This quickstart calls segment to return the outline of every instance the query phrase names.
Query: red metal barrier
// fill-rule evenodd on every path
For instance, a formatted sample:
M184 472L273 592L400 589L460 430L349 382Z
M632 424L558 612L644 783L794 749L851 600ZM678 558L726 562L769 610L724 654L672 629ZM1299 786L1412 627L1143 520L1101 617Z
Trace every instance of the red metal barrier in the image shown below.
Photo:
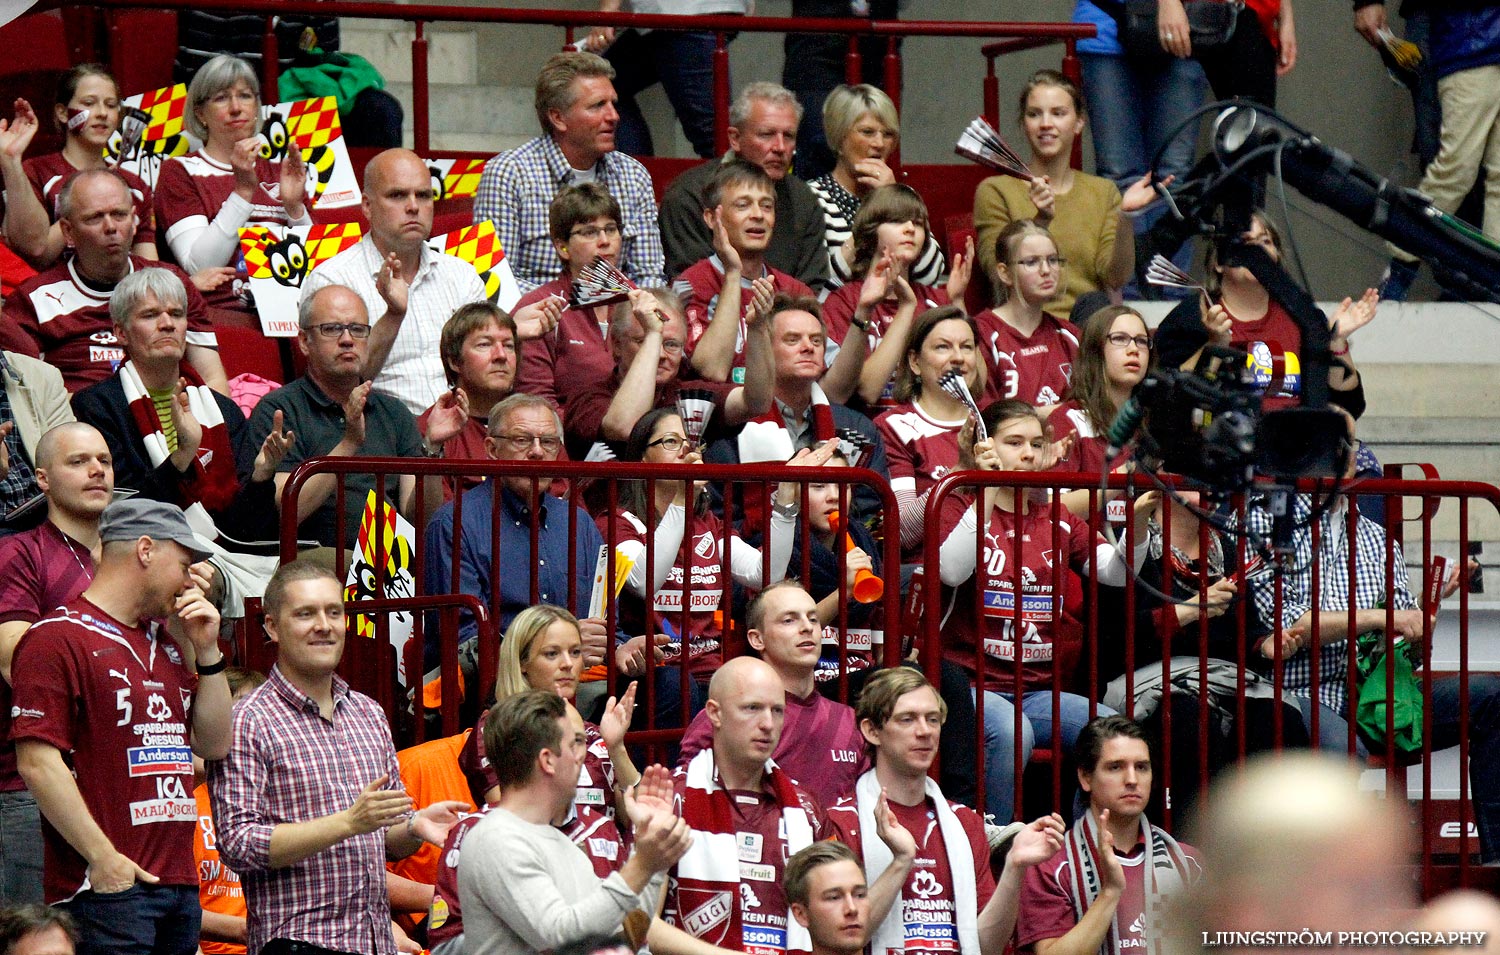
M849 36L851 47L846 69L859 76L858 37L888 37L883 66L887 91L899 107L902 63L896 45L897 38L920 36L997 38L1019 38L1020 45L986 54L992 80L994 58L1013 49L1023 49L1063 41L1068 45L1061 69L1070 76L1077 72L1074 44L1095 34L1090 24L1057 23L842 19L713 15L690 17L581 10L557 10L386 3L338 0L336 10L321 0L193 0L194 9L244 13L263 13L266 17L262 83L264 101L275 102L278 70L273 18L292 14L402 20L416 25L412 43L414 149L423 155L430 155L428 56L425 25L432 22L504 23L564 28L568 44L578 28L594 26L715 32L714 91L716 119L716 146L721 152L727 148L727 118L730 105L728 39L733 33L823 33ZM44 0L32 10L77 8L85 13L101 9L109 19L116 10L139 9L175 10L189 6L184 0L99 0L85 4L74 0ZM130 54L111 22L109 60L117 64ZM91 34L87 59L101 59L95 35Z
M1232 538L1236 561L1224 563L1240 597L1231 605L1235 658L1227 661L1234 669L1232 761L1243 761L1247 752L1247 709L1253 648L1271 646L1271 658L1255 668L1270 678L1273 748L1282 748L1302 722L1291 708L1277 705L1287 678L1282 642L1259 636L1247 640L1251 615L1271 604L1271 621L1281 620L1285 601L1305 586L1310 596L1311 646L1319 646L1325 629L1332 627L1330 642L1365 629L1383 630L1387 659L1394 652L1398 607L1407 595L1397 591L1397 580L1405 577L1405 562L1397 557L1401 529L1409 523L1420 536L1420 573L1411 577L1409 599L1421 613L1421 655L1419 678L1425 700L1433 699L1432 642L1440 581L1433 580L1433 520L1441 500L1458 507L1458 554L1468 553L1471 502L1483 502L1500 512L1500 488L1478 482L1375 480L1357 481L1339 488L1343 510L1327 497L1332 484L1303 481L1295 488L1314 508L1302 527L1294 527L1313 557L1309 567L1279 553L1257 568L1250 560L1256 553L1242 534ZM968 610L982 633L970 634L975 650L974 684L985 686L986 670L1002 669L1001 681L1015 680L1007 690L1019 704L1022 685L1026 614L1035 614L1044 602L1054 636L1071 618L1083 627L1082 654L1085 662L1068 673L1061 668L1065 642L1053 636L1047 650L1051 660L1051 714L1054 727L1059 725L1063 689L1087 694L1090 716L1096 712L1101 684L1100 661L1116 651L1123 636L1123 665L1115 687L1122 683L1125 706L1137 705L1136 680L1160 677L1163 686L1185 678L1205 687L1210 675L1209 633L1211 609L1206 556L1194 576L1197 605L1187 601L1197 623L1161 639L1160 657L1136 657L1138 623L1154 619L1140 614L1136 602L1147 594L1134 585L1110 595L1091 571L1082 579L1082 606L1066 608L1075 617L1065 618L1064 602L1050 597L1069 593L1063 560L1051 560L1051 594L1046 594L1045 581L1023 580L1022 561L1012 559L1001 569L988 565L988 584L975 583L986 572L987 557L1017 553L1016 540L1011 538L1008 552L982 532L1021 535L1020 523L997 533L989 520L976 520L975 569L963 585L971 588L972 607L956 602L960 591L939 586L945 524L941 521L945 503L952 496L974 488L1030 489L1042 507L1049 495L1070 491L1086 495L1089 531L1097 536L1102 526L1098 479L1080 474L970 471L947 475L929 493L926 506L925 581L921 644L922 663L936 684L941 655L957 638L952 615ZM1457 599L1459 723L1457 733L1460 770L1457 801L1438 801L1433 794L1433 714L1430 706L1423 706L1422 749L1405 757L1367 757L1366 767L1385 771L1384 789L1391 798L1408 799L1407 765L1421 765L1419 809L1421 873L1426 894L1452 883L1473 884L1479 873L1471 870L1478 844L1472 833L1473 808L1467 768L1470 755L1470 631L1467 574L1460 572ZM1326 529L1353 541L1359 519L1357 498L1383 497L1388 532L1381 547L1368 535L1365 545L1382 564L1384 582L1373 594L1371 577L1356 572L1356 548L1321 539ZM1066 810L1062 767L1066 753L1055 732L1051 743L1038 738L1036 751L1051 767L1050 804L1034 799L1028 804L1022 764L1020 719L1015 726L1014 804L1032 813L1050 807ZM1197 753L1177 753L1178 758L1196 757L1199 790L1207 788L1209 760L1211 714L1209 694L1196 693ZM1335 747L1351 754L1356 753L1355 711L1358 689L1353 661L1347 660L1346 709L1342 714L1350 727ZM1161 745L1155 767L1161 781L1172 780L1172 708L1163 702L1159 712ZM1138 475L1111 475L1107 485L1127 499L1125 514L1139 495L1154 488L1152 479ZM1395 708L1386 706L1383 740L1361 737L1358 748L1395 754ZM1000 636L993 656L984 645L984 607L994 604L990 617L1011 625L1011 636ZM1229 509L1240 528L1266 523L1237 496ZM1338 626L1321 616L1325 588L1335 600L1340 584L1347 590L1349 607L1330 610ZM1171 559L1160 560L1160 590L1173 593L1172 574L1195 573ZM984 706L975 705L979 726L975 741L982 801L984 778ZM1316 700L1330 677L1319 672L1319 654L1311 654L1309 696ZM1384 625L1357 624L1355 608L1374 611L1377 596ZM1124 553L1131 554L1138 543L1132 522L1124 522ZM1051 554L1065 553L1059 525L1052 523ZM1172 508L1163 508L1161 535L1172 540ZM1402 521L1404 498L1418 499L1415 517ZM1318 745L1319 708L1313 707L1310 731L1313 746ZM1209 528L1199 522L1200 554L1208 555ZM1102 619L1101 604L1119 612L1124 621ZM1173 821L1171 807L1158 807L1161 822L1169 828ZM982 495L975 493L961 499L977 513ZM1386 698L1393 696L1395 672L1387 667ZM1170 661L1184 656L1195 659L1192 667ZM1320 500L1330 505L1327 517L1318 510ZM1339 558L1323 567L1323 553ZM1362 595L1354 585L1363 581ZM1027 595L1037 602L1028 607Z
M585 481L593 482L587 493L606 510L615 510L621 481L646 481L646 500L653 500L655 481L683 479L684 471L678 466L616 463L463 461L340 457L310 459L291 474L283 490L282 514L296 514L298 496L309 479L318 474L374 475L377 500L399 475L416 473L430 480L467 475L524 477L543 492L552 478L563 477L570 481L569 506L583 506ZM878 514L887 527L900 526L894 496L879 474L864 469L796 467L780 464L694 465L692 479L719 483L725 486L725 508L732 513L742 509L759 515L759 521L746 520L766 540L767 496L779 481L802 483L801 500L806 504L808 483L838 484L845 514L856 488L869 488L878 502ZM493 601L487 608L496 633L480 638L497 644L503 627L500 597L499 511L490 517L490 591ZM418 532L412 557L418 602L432 595L421 572L430 560L423 532L430 518L422 501L411 521ZM840 570L837 630L841 663L848 661L849 599L841 549L836 549ZM581 566L591 578L595 555L578 553L575 536L569 538L567 606L579 606L583 595L572 591ZM376 663L361 663L355 670L380 685L394 683L394 655L381 654ZM734 593L727 569L732 527L725 521L719 541L725 572L720 604L728 621ZM884 634L897 633L900 618L899 587L887 587L882 603ZM656 612L687 636L694 582L684 579L680 614ZM617 599L609 593L604 618L610 638L604 659L612 660L620 617ZM810 573L807 520L800 521L801 566L788 566L786 577L807 580ZM386 542L377 534L372 559L379 591L387 579ZM891 536L883 542L882 564L890 575L899 572L899 540ZM455 658L457 642L452 626L439 628L444 668ZM466 541L456 530L449 559L453 574L447 590L458 591L459 554ZM602 535L607 549L606 579L614 580L617 538L612 526ZM282 557L289 560L297 554L295 526L282 522ZM485 689L491 686L495 662L486 643L479 644ZM681 729L658 732L652 728L632 736L633 741L656 742L676 738ZM726 624L722 638L726 658L745 651ZM638 704L654 717L653 683L644 680ZM680 661L682 705L687 710L689 653ZM539 602L539 567L533 561L529 567L531 603ZM900 640L886 639L883 662L899 662ZM344 481L341 477L332 498L336 512L343 513ZM453 503L454 528L463 527L464 496ZM540 529L534 520L529 528L529 553L536 554ZM762 545L762 579L769 579L770 548ZM644 566L653 567L654 540L647 534ZM620 675L610 666L607 689L614 695ZM840 696L847 697L847 667L840 666ZM456 671L442 670L443 687L453 687ZM369 654L369 648L361 641L348 645L355 654ZM644 602L647 607L655 604L656 587L652 584ZM345 546L337 548L336 563L345 567ZM444 694L444 726L447 731L449 694ZM411 646L420 646L415 634Z

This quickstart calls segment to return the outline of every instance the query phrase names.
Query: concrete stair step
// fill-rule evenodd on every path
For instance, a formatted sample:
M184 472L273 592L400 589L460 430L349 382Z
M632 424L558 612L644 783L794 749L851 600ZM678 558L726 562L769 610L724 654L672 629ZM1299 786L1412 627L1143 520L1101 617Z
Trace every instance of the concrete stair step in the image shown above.
M410 83L412 79L411 44L414 37L414 25L398 20L359 20L341 19L341 44L344 49L365 57L377 68L388 83ZM478 83L476 35L472 28L462 24L433 24L427 29L429 82L435 85L472 86Z

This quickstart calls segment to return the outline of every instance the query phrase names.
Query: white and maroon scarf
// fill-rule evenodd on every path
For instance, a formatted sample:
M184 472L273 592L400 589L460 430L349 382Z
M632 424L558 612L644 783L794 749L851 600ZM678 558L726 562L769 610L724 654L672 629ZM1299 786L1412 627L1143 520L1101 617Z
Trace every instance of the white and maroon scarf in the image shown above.
M684 931L725 948L740 949L742 936L740 879L742 868L730 794L721 786L711 748L696 753L686 769L686 787L682 801L682 816L695 832L692 845L677 863L677 923ZM765 778L781 808L787 857L813 843L812 823L791 779L770 760L765 761ZM786 949L788 953L810 953L810 936L788 910L786 914ZM705 933L724 922L716 942Z
M738 438L739 459L743 463L768 461L787 462L796 453L790 434L786 428L779 405L773 400L772 405L764 414L744 424ZM820 385L813 383L810 409L812 416L812 431L816 442L821 443L835 437L836 432L829 402Z
M189 410L202 427L203 435L190 475L185 482L188 494L210 511L222 510L231 503L239 490L234 457L223 416L212 391L190 365L182 363L178 374L188 381ZM131 361L126 361L120 368L122 387L134 421L143 439L151 465L158 468L171 454L155 404Z
M1145 836L1144 882L1143 893L1144 936L1152 952L1159 952L1165 936L1164 906L1166 898L1186 887L1189 870L1186 853L1169 834L1148 822L1143 815L1140 822ZM1073 905L1075 918L1079 921L1102 889L1102 877L1094 848L1098 843L1098 824L1091 808L1068 832L1064 847L1070 867L1068 894ZM1112 917L1110 929L1099 949L1100 955L1120 955L1120 934L1117 914Z
M967 833L934 779L925 777L925 794L932 802L948 858L956 927L961 955L981 955L977 926L978 900L972 847ZM878 838L874 810L881 792L881 785L874 769L870 769L857 780L855 793L861 840L862 860L868 882L872 883L892 864L893 858L888 846ZM905 892L904 884L885 920L873 929L868 950L874 955L887 955L902 952L906 947L905 925L902 915Z

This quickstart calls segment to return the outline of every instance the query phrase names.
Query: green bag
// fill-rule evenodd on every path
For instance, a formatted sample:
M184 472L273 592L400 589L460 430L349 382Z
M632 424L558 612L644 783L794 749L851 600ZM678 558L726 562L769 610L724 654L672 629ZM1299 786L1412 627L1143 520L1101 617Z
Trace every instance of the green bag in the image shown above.
M282 72L278 80L278 96L284 102L330 96L336 97L339 114L346 115L360 93L369 88L384 89L384 79L369 61L357 55L338 52L330 53L314 50L309 52L314 58L310 65L295 66ZM306 62L306 56L299 58L299 62Z
M1420 754L1422 747L1423 711L1423 689L1415 671L1421 662L1420 651L1409 641L1396 642L1393 654L1386 654L1386 635L1382 630L1359 634L1356 641L1357 669L1361 680L1356 710L1357 729L1371 751L1384 752L1386 743L1388 702L1394 708L1392 741L1397 754L1406 755ZM1394 668L1393 697L1387 698L1387 661Z

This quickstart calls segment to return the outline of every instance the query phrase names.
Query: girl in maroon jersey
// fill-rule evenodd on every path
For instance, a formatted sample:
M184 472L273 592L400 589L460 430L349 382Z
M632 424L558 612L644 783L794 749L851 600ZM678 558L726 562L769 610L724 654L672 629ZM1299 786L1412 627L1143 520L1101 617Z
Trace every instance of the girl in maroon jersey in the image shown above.
M876 425L887 453L891 487L900 509L901 541L904 561L919 560L923 544L923 516L929 487L958 465L958 433L969 415L967 406L944 390L938 380L951 369L960 372L974 397L984 392L985 368L977 352L978 327L959 307L950 305L927 311L917 319L904 343L904 360L896 373L893 395L896 404L876 418Z
M921 253L929 231L928 211L920 196L912 188L897 184L874 189L852 223L853 274L865 277L863 282L849 282L832 293L824 303L822 312L828 338L841 346L851 333L870 351L859 378L858 397L867 406L889 407L895 403L892 398L892 377L899 365L915 314L962 300L970 278L974 252L973 243L953 256L946 285L941 288L911 282L909 272Z
M56 215L55 201L64 184L78 171L106 168L106 150L121 121L120 92L112 75L100 64L86 63L73 67L60 79L53 111L53 121L65 136L62 151L21 161L40 124L29 102L19 98L15 103L15 117L8 127L0 120L0 169L3 173L7 200L3 229L9 245L39 271L54 265L66 246ZM132 253L150 259L157 259L151 188L131 171L119 170L131 189L137 217Z
M1060 255L1057 242L1047 229L1029 218L1012 222L999 233L995 271L999 304L974 317L980 333L979 346L989 373L984 402L1013 398L1045 409L1059 403L1066 392L1078 346L1075 328L1045 311L1061 292L1067 260Z
M1068 750L1091 715L1089 699L1062 690L1074 684L1083 641L1081 617L1084 587L1079 575L1094 573L1103 586L1124 586L1130 572L1123 554L1090 530L1087 522L1071 515L1056 497L1050 500L1018 488L986 487L980 496L977 519L974 495L955 494L944 501L939 571L943 585L951 590L943 622L945 657L965 668L974 680L976 703L982 690L985 746L985 806L1001 824L1012 819L1016 757L1024 765L1036 740ZM976 442L970 425L960 437L961 467L989 471L1029 471L1038 469L1048 451L1043 422L1036 410L1023 402L1008 399L988 406L982 416L990 437ZM1136 546L1130 566L1137 570L1146 555L1147 523L1158 496L1152 491L1135 502ZM982 566L976 569L976 535L983 520ZM1099 705L1099 714L1113 712Z
M620 601L620 628L629 633L666 634L669 640L660 650L663 662L673 663L686 655L688 671L702 683L722 664L723 598L725 583L725 537L722 522L710 509L701 483L688 480L657 480L649 489L646 481L621 481L617 512L599 517L601 533L615 544L617 555L633 562ZM785 483L776 490L770 521L769 576L760 551L733 532L728 534L728 572L734 581L755 591L785 576L799 509L799 487ZM701 462L701 454L687 439L683 421L674 408L658 408L639 419L626 444L621 460L689 467ZM824 464L838 446L834 440L811 452L800 452L794 463ZM626 662L626 675L645 673L649 663L642 655ZM646 535L652 535L652 568L647 567ZM647 614L646 599L651 596L651 613Z
M1267 412L1300 404L1301 331L1293 318L1246 267L1221 264L1216 244L1210 244L1205 264L1206 296L1184 299L1158 328L1159 360L1172 367L1193 368L1203 345L1212 344L1247 350L1257 385L1264 391L1263 407ZM1333 359L1329 371L1330 399L1358 417L1366 407L1362 381L1350 354L1349 336L1373 319L1378 302L1377 291L1368 288L1358 301L1345 297L1329 320ZM1244 243L1261 247L1273 261L1281 261L1284 252L1279 231L1262 210L1252 213L1250 229L1242 236ZM1274 366L1278 360L1285 368L1279 375Z
M1151 340L1143 318L1129 306L1109 305L1093 313L1084 324L1079 349L1074 362L1070 385L1064 401L1051 412L1048 422L1056 438L1075 437L1070 452L1058 460L1053 470L1074 471L1097 475L1116 462L1105 462L1108 443L1105 433L1121 406L1143 379L1150 360Z

